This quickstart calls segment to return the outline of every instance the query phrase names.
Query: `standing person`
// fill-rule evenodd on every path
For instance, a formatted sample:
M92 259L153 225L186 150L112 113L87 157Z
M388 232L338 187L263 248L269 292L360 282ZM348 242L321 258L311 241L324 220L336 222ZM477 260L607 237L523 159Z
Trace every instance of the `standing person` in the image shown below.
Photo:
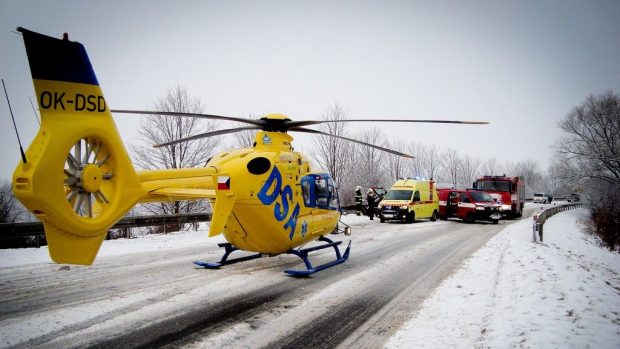
M367 193L367 197L368 209L367 213L371 221L372 220L374 219L375 208L377 205L376 199L377 199L375 192L371 189L369 189Z
M358 217L361 213L364 213L363 203L362 188L361 186L357 186L355 190L355 201L356 207L358 211L357 213Z

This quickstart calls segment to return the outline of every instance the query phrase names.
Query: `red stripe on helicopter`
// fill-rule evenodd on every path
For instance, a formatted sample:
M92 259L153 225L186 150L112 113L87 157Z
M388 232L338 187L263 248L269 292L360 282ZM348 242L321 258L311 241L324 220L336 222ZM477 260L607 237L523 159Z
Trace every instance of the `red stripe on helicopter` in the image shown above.
M229 190L230 188L230 177L228 176L218 176L218 180L217 189L220 190Z

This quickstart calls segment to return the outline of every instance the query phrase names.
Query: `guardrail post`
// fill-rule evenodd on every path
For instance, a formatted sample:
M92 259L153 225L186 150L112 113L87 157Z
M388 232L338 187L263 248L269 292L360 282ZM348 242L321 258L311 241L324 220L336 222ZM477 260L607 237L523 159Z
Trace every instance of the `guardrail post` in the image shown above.
M539 239L542 244L543 241L543 229L544 225L540 224L539 228L538 226Z
M540 223L538 223L538 215L534 215L533 217L533 221L532 232L533 242L536 242L536 233L538 230L540 226Z

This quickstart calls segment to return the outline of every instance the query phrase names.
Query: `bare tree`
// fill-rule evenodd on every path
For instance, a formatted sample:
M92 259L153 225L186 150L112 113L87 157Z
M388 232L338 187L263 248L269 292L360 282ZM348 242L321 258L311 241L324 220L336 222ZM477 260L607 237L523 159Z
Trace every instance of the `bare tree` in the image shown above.
M391 154L386 154L386 172L388 173L389 179L394 180L404 177L407 170L409 159L404 158L404 157ZM389 148L394 149L405 149L406 146L404 141L397 139L392 139L389 145Z
M141 169L163 169L188 168L204 166L209 158L213 155L216 142L214 138L203 138L153 149L154 144L160 144L187 137L214 129L212 122L207 122L202 119L196 118L169 116L155 116L149 115L142 119L141 126L138 132L140 143L131 147L134 154L134 163ZM168 91L164 97L157 99L153 106L155 110L162 111L196 113L202 113L204 108L199 99L190 97L186 89L180 84ZM142 205L143 209L154 214L170 214L196 212L205 210L207 206L206 201L178 201L167 203L150 203ZM182 227L165 227L166 231Z
M457 150L452 149L448 149L442 154L443 166L444 171L446 176L449 180L453 188L457 188L458 186L460 172L462 161L460 156Z
M21 221L28 217L27 211L23 205L15 198L12 191L12 187L10 182L3 181L0 187L0 223L13 223Z
M350 142L334 137L320 135L313 139L314 147L314 151L310 154L319 166L329 172L336 183L340 183L347 168L349 167L351 159L349 155L351 144ZM348 117L348 112L337 103L327 108L321 119L324 120L346 120ZM343 122L337 122L333 123L324 123L319 126L320 131L339 136L347 137L347 123Z
M566 172L575 180L580 180L584 178L593 179L599 179L620 186L620 98L612 93L608 92L598 96L589 96L583 104L573 109L560 123L560 127L567 135L561 139L556 147L556 153L563 163L567 163L575 171Z
M423 167L428 178L437 180L436 175L437 177L440 164L439 158L440 156L441 150L436 144L432 144L424 148L425 152L423 158Z
M481 165L482 176L483 175L499 175L501 170L501 166L498 161L497 158L493 157L484 161Z
M591 205L592 221L591 231L601 238L604 244L611 249L620 242L620 232L618 228L620 220L620 98L612 92L607 92L597 96L590 96L580 105L574 108L558 125L566 134L558 143L556 147L556 161L563 167L560 172L563 180L572 182L574 186L584 188L584 193Z
M479 172L481 162L480 160L469 155L464 155L461 159L461 172L459 178L459 182L460 186L465 187L470 187L475 179L480 176Z
M544 187L543 176L542 172L539 169L538 163L533 160L524 160L516 163L513 172L516 175L525 177L527 187L533 192L542 191Z
M426 149L423 143L417 143L413 142L408 145L408 152L415 158L407 160L408 166L408 170L412 177L420 176L424 176L424 161Z
M354 150L351 153L351 158L355 160L354 165L355 170L351 175L356 179L358 183L364 187L377 186L386 186L394 182L385 178L389 176L385 171L384 166L382 166L386 153L378 149L356 144L352 144ZM356 135L354 138L366 143L382 146L386 146L385 136L377 127L371 129L367 129Z

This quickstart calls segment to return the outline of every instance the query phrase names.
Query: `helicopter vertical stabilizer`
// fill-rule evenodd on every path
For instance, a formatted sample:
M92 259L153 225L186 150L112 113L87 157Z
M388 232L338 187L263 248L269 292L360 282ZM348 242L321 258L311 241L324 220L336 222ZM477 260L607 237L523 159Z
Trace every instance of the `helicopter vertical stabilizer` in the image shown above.
M51 258L58 263L92 264L102 242L109 228L125 214L145 193L119 135L85 50L81 43L69 41L67 35L60 39L45 36L22 28L17 28L23 35L41 117L40 129L26 153L27 162L19 163L13 175L13 190L16 197L38 218L43 221Z

